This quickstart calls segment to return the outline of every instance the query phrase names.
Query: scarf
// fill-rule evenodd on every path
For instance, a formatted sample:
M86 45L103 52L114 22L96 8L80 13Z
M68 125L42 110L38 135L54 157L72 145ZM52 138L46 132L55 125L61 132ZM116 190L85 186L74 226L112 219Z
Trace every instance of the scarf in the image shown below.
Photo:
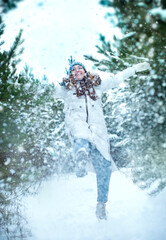
M88 95L91 99L95 101L98 98L94 87L99 85L101 84L101 80L99 76L100 75L94 74L93 75L91 74L86 72L84 78L81 80L77 80L71 75L67 78L63 78L63 86L70 90L71 89L74 87L76 89L76 93L77 97L84 96L82 95L86 96Z

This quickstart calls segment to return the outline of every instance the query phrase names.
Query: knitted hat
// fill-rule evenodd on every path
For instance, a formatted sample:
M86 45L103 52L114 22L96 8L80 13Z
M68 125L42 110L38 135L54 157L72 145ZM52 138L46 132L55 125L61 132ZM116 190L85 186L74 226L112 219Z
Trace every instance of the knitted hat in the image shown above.
M83 67L86 72L86 69L84 65L80 62L75 62L74 60L74 62L70 64L69 70L68 73L71 74L72 67L76 65L79 65Z

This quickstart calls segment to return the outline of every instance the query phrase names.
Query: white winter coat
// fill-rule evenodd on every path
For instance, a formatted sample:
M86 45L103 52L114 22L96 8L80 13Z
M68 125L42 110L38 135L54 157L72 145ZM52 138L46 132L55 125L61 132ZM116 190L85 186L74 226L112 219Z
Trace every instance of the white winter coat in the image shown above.
M112 161L110 153L110 145L104 118L101 99L103 92L105 92L112 88L116 87L124 80L135 74L133 66L122 71L115 75L112 75L109 79L102 80L101 85L94 87L98 98L96 101L92 100L89 96L85 96L77 97L75 88L69 90L64 87L59 85L56 90L55 97L64 99L64 106L65 120L66 130L70 138L71 139L82 138L87 140L96 146L96 147L104 157L106 160Z

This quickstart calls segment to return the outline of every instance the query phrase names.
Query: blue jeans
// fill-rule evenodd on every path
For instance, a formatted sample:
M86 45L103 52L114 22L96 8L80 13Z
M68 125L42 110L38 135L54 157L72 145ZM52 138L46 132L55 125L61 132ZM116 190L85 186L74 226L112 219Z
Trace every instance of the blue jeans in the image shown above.
M84 139L75 139L74 142L74 153L76 154L79 150L81 148L85 148L89 155L90 159L92 163L96 173L97 183L97 201L99 202L106 203L108 200L108 196L110 179L112 170L111 169L111 162L105 159L95 146L88 141Z

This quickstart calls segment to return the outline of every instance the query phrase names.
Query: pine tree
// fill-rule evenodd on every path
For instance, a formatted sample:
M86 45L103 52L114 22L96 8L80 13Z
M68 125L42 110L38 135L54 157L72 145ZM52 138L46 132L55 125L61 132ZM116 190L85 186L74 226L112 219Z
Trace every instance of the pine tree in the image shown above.
M2 7L2 12L5 13L9 12L8 11L17 7L17 3L23 0L1 0L0 7L1 9Z
M70 146L68 139L64 131L64 124L63 101L54 99L55 89L54 84L49 84L45 76L42 81L35 79L29 67L25 66L21 73L17 74L17 65L19 61L20 54L22 53L22 31L20 31L13 44L9 50L0 51L0 214L1 212L0 225L10 237L15 234L22 235L22 227L21 223L23 220L21 213L21 199L24 195L34 193L36 188L41 182L52 174L56 173L70 171L72 170L70 166L71 161ZM1 36L3 36L4 26L2 23L0 29ZM66 160L69 165L65 166ZM66 150L66 145L70 147ZM61 143L63 138L63 147ZM66 157L68 151L68 160ZM1 45L4 44L2 40ZM13 230L11 231L11 226Z

